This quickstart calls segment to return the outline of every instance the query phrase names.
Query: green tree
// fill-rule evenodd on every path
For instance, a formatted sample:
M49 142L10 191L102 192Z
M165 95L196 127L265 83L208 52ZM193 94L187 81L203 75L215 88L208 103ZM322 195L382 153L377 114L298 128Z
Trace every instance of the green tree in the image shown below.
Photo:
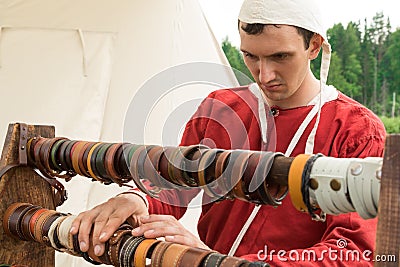
M246 78L249 78L254 81L254 80L250 72L244 63L242 54L239 50L239 49L232 45L228 39L227 36L224 41L222 43L222 48L227 58L230 65L234 70L235 75L240 85L243 85L248 84L249 80ZM243 74L248 77L243 77Z
M348 84L344 76L343 75L342 64L341 60L337 55L337 53L333 51L331 57L331 61L329 74L328 79L328 84L332 84L337 88L343 88L342 90L344 89L343 93L347 94L348 92L345 91L346 88L348 88Z
M374 78L371 107L374 112L384 115L387 102L387 82L385 79L385 70L386 66L383 63L383 58L386 51L389 40L390 32L391 28L390 23L385 17L382 12L377 12L373 19L372 23L369 29L369 33L371 36L371 41L372 41L375 60L374 73Z
M342 55L342 64L344 75L349 87L347 88L349 96L359 101L363 100L362 99L362 87L360 83L362 71L360 60L358 56L360 49L360 38L361 34L357 24L350 22L347 27L345 33L345 48Z
M345 34L345 30L342 24L338 23L339 24L335 24L332 28L328 29L327 33L328 37L328 40L332 47L332 50L336 52L339 56L341 58L344 53L345 47L345 43L343 42Z
M371 39L371 35L367 25L367 19L365 19L363 35L360 46L361 48L359 54L360 61L361 65L361 82L360 82L362 89L362 98L361 103L366 106L371 106L372 89L373 90L376 61L374 55L373 44Z
M362 101L362 87L359 82L362 72L362 67L358 55L360 51L360 38L361 34L358 28L358 24L350 22L345 29L341 23L335 24L332 28L328 30L328 39L332 47L332 50L336 53L332 57L332 61L337 60L331 65L331 70L334 74L329 81L340 90L351 97ZM337 59L333 58L337 56Z
M400 29L399 29L392 34L391 34L386 53L384 54L382 62L385 67L384 75L385 81L388 81L388 86L389 96L387 97L392 97L394 92L399 98L400 92L400 34ZM387 108L388 110L393 104L393 100ZM398 107L398 103L396 103ZM397 112L397 110L394 111Z

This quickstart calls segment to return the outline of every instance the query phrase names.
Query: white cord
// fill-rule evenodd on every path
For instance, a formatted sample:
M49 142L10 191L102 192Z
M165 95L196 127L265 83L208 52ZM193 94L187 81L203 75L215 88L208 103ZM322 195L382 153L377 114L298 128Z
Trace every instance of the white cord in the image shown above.
M233 244L228 254L228 256L234 256L234 254L239 246L242 240L250 225L254 219L261 207L261 205L255 205L252 212L244 225L241 230Z

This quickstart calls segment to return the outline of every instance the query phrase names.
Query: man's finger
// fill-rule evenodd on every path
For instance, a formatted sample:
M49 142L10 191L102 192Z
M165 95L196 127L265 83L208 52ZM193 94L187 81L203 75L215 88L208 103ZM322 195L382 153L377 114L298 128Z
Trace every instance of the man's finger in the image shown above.
M174 221L178 222L178 220L174 217L170 215L166 215L152 214L153 215L143 216L140 218L140 222L144 224L147 223L161 221L175 222Z

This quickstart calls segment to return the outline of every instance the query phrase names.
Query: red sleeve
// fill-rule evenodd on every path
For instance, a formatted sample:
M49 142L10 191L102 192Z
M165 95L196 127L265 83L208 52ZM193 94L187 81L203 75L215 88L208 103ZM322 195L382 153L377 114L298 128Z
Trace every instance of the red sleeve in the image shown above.
M376 234L377 218L366 220L362 218L355 212L335 216L331 215L327 215L326 228L325 232L320 242L309 248L289 251L274 251L273 253L264 248L264 251L258 251L258 254L241 255L241 257L251 261L263 261L268 262L273 266L352 266L373 266ZM370 131L364 131L364 137L354 138L349 138L345 144L345 148L338 157L354 158L379 157L383 157L385 131L384 127L378 120L377 127Z
M385 131L384 127L382 131L379 135L372 134L364 137L358 138L349 138L345 145L342 154L338 157L345 158L355 158L378 157L383 157L385 137L381 134L386 132Z
M382 157L385 145L386 131L382 121L371 111L357 103L355 105L357 106L350 106L348 102L347 105L344 105L336 111L338 117L340 118L342 113L344 113L342 120L338 119L343 131L339 132L341 136L335 141L336 145L334 144L339 150L334 152L334 154L329 156L341 158L354 158L377 157ZM351 99L347 101L353 101L352 103L356 103Z

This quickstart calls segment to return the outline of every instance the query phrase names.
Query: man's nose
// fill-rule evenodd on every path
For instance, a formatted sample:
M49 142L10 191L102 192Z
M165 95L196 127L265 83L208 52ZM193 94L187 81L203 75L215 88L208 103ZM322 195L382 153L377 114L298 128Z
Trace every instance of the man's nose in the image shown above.
M271 63L260 61L260 65L259 70L260 68L259 75L259 79L260 83L264 84L268 84L271 81L275 79L275 71Z

